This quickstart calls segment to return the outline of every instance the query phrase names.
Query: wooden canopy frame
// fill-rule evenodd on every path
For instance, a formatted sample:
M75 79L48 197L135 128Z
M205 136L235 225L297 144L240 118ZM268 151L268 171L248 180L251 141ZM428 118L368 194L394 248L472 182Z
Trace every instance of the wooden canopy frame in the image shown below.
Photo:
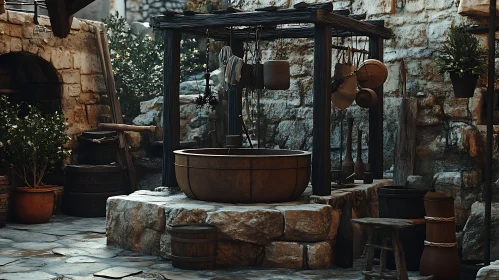
M208 28L210 37L230 43L234 55L241 57L244 55L243 42L255 39L254 27L262 27L260 40L270 40L280 38L315 38L314 51L313 124L312 179L313 195L329 195L331 191L331 180L330 171L331 167L330 144L332 37L365 36L369 37L369 57L383 61L383 39L392 38L392 31L384 27L384 21L363 21L361 16L349 15L343 10L334 11L332 3L309 5L304 8L280 9L269 11L243 12L219 14L199 14L187 15L172 13L154 17L152 26L157 29L164 30L164 104L163 125L164 129L163 154L163 186L174 188L178 187L175 175L173 151L179 149L180 137L179 90L180 76L180 49L181 33L197 34L205 36ZM369 109L369 158L374 178L382 178L383 146L383 86L375 89L378 96L377 106ZM242 114L242 88L238 88L237 94L229 94L228 107L228 134L241 135L241 126L238 116ZM278 30L275 25L307 24L311 26L299 27L285 27ZM232 27L249 27L236 30Z

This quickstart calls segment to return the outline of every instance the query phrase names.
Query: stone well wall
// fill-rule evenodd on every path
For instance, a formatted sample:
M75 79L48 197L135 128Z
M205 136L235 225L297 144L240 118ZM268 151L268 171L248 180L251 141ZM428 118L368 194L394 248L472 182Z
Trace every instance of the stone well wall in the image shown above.
M50 22L48 17L42 16L38 18L40 26L33 25L33 14L8 11L0 16L0 55L11 53L23 53L37 56L50 63L57 73L62 86L61 99L61 107L69 126L66 133L73 138L70 146L74 147L76 137L84 131L96 128L98 123L110 117L110 110L106 102L106 89L99 59L97 53L96 41L92 26L103 28L102 23L75 19L73 21L70 34L64 39L53 36L51 32L36 32L37 27L50 29Z
M366 185L359 185L353 188L333 191L331 197L311 197L311 188L307 189L299 201L269 204L237 204L205 202L191 199L182 194L171 195L165 192L138 191L128 196L118 196L109 198L107 202L107 220L106 232L108 245L112 245L137 252L161 256L166 259L170 259L171 249L171 236L168 230L172 225L191 223L209 223L218 226L218 246L217 265L222 266L258 266L278 268L311 269L328 268L334 264L336 239L339 229L342 206L348 200L352 202L352 217L377 217L377 187L388 185L392 182L385 180ZM354 242L354 255L359 256L363 249L363 241ZM363 239L361 231L357 230L354 236L359 240Z

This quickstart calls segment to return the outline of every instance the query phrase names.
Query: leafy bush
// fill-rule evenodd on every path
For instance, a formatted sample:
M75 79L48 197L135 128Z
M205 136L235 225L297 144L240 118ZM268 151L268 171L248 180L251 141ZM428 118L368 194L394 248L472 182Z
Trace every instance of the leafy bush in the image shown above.
M464 73L477 74L483 74L485 71L487 55L486 50L480 47L478 39L465 30L464 26L457 26L452 27L443 47L438 50L438 54L436 62L436 66L439 73L455 73L462 77Z
M132 118L140 114L139 102L149 100L157 96L162 94L163 86L163 38L162 33L156 33L151 36L144 31L135 36L127 25L126 20L116 12L105 19L109 41L111 61L114 76L117 89L121 89L120 100L122 111L126 118ZM195 38L190 38L182 41L181 56L181 80L183 80L189 75L198 71L202 71L201 55Z
M62 161L70 154L70 150L64 146L70 138L65 134L66 126L64 116L60 111L53 114L42 114L36 107L24 104L20 105L11 104L8 100L6 96L0 96L0 146L3 150L7 162L16 174L23 179L25 184L30 187L37 187L41 185L43 177L51 168ZM25 105L28 110L23 110Z

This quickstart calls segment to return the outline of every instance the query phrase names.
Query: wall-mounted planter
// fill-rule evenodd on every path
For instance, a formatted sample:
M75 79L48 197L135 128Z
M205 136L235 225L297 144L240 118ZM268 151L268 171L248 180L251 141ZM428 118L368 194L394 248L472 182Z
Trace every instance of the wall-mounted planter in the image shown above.
M451 77L454 93L456 98L466 98L473 97L477 81L478 81L479 74L474 74L466 73L461 77L459 77L459 75L455 73L450 73L450 79Z

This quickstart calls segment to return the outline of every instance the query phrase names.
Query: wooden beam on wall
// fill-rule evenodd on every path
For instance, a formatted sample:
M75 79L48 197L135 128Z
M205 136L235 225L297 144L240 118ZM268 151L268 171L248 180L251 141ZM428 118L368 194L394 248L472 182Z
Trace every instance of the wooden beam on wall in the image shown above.
M175 160L173 151L179 149L180 143L180 110L179 95L180 73L180 47L181 35L180 31L176 30L166 29L164 35L164 87L163 91L164 96L163 109L163 157L162 180L162 186L173 188L178 188L178 184L176 178L174 164Z
M332 47L332 25L319 23L315 25L314 67L314 82L313 105L313 140L312 163L312 186L314 195L329 195L331 192L331 179L330 172L331 168L330 129L331 105L331 67L332 59L331 55Z
M369 153L368 161L370 164L372 174L375 179L383 179L383 162L384 158L383 147L383 111L384 109L383 85L373 90L377 93L377 103L375 107L369 109ZM380 37L369 37L369 58L375 59L383 61L383 39Z

